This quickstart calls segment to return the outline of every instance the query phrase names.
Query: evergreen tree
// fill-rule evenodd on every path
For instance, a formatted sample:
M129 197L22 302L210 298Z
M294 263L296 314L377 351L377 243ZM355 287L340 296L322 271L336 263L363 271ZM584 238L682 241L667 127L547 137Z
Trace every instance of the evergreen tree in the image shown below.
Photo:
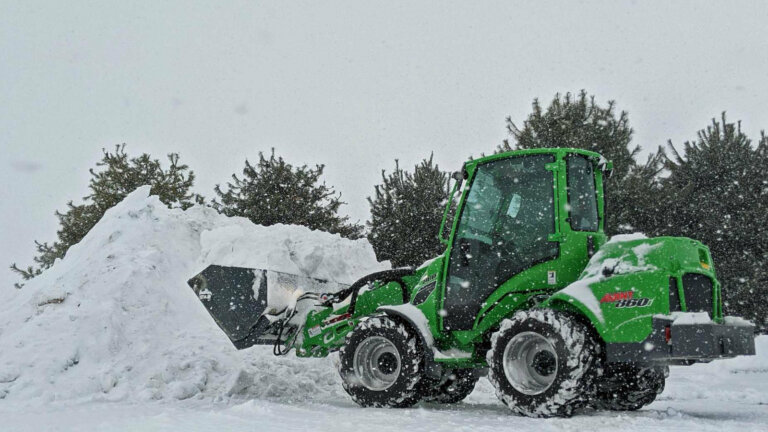
M609 223L608 234L639 232L652 233L658 230L665 222L663 215L666 208L662 186L659 177L665 166L666 156L661 148L655 153L649 154L644 164L633 163L627 173L622 177L614 176L605 182L606 200L606 218Z
M14 263L10 268L20 274L24 280L33 278L52 266L56 259L63 258L69 248L80 241L102 217L105 211L121 201L125 196L140 186L151 185L151 194L158 196L161 201L170 207L186 208L192 205L193 201L202 202L202 198L190 192L195 177L186 164L179 164L179 155L174 153L167 155L171 166L165 171L160 162L146 153L131 159L125 151L125 144L116 145L114 153L103 149L103 156L94 169L90 169L91 178L89 182L90 195L83 198L84 202L76 205L71 201L67 203L68 210L62 212L56 211L60 227L57 233L57 240L51 244L36 241L37 255L34 259L35 265L22 269Z
M389 174L382 170L382 184L375 186L375 198L368 198L371 210L371 219L368 223L370 230L368 238L374 249L379 260L390 260L395 267L419 265L425 261L442 253L444 249L438 238L438 232L444 210L449 194L449 175L441 171L431 156L418 164L412 172L405 172L395 160L395 170Z
M245 217L257 224L267 226L279 223L301 225L314 229L339 234L347 238L356 239L362 237L363 226L349 222L349 218L338 214L340 206L344 203L333 188L319 182L324 170L324 165L317 165L313 168L306 165L294 167L281 157L276 157L273 149L268 159L260 151L258 164L253 165L246 159L241 178L234 174L223 190L219 184L215 188L219 201L214 200L213 206L225 215Z
M724 112L720 120L713 119L711 125L698 132L697 140L684 143L682 154L669 142L672 155L665 164L670 173L662 182L667 205L664 212L665 222L655 234L660 235L666 234L692 237L709 246L723 290L725 311L730 314L744 316L756 322L763 330L768 329L768 219L768 182L765 168L768 164L768 140L763 132L757 147L753 147L750 139L741 131L740 122L728 123Z
M513 141L506 140L497 149L497 153L517 149L564 147L584 149L599 153L614 164L613 178L606 184L606 201L607 205L606 232L611 234L633 228L634 218L630 219L635 209L647 204L648 197L641 195L649 191L642 182L649 179L649 175L659 168L658 156L653 155L645 166L638 166L635 161L640 147L630 147L633 131L629 125L628 115L625 111L615 114L615 101L609 101L605 107L596 104L594 96L589 96L583 89L577 96L567 93L563 96L557 93L549 106L544 109L537 98L533 102L533 111L519 128L509 116L507 120L507 129Z

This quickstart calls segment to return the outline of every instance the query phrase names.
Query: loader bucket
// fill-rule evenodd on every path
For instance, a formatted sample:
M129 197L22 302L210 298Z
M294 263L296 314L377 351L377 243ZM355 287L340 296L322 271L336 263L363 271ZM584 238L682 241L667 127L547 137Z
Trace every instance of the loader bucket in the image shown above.
M304 292L327 293L335 292L347 286L335 282L261 269L210 265L200 273L190 279L188 283L218 325L230 339L237 349L242 349L258 344L273 344L279 336L273 324L290 303L298 289Z

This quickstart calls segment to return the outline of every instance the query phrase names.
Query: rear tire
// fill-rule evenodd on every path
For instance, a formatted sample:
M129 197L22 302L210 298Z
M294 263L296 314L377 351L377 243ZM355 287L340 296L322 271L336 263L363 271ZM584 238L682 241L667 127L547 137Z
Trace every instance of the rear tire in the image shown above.
M449 404L457 403L465 399L474 389L479 377L474 369L457 369L448 372L444 379L430 387L426 390L422 400L426 402Z
M598 409L618 411L635 411L653 402L659 394L663 392L665 385L665 370L661 368L643 368L635 364L611 363L605 369L598 390L594 405Z
M420 398L418 392L423 375L424 358L418 337L410 328L385 316L377 316L361 321L346 337L345 344L340 348L338 368L343 387L356 403L364 407L408 407L414 405Z
M486 356L489 366L489 379L496 389L497 397L516 413L530 417L564 417L572 415L573 411L585 405L594 395L596 377L600 374L599 345L587 327L566 313L546 309L519 311L512 318L503 321L499 330L492 335L491 348Z

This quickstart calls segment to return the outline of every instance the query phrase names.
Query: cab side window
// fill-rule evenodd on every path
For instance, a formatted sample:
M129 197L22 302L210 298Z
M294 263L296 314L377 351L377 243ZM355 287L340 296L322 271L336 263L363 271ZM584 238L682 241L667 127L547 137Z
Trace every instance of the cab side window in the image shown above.
M580 231L598 231L599 225L596 190L594 172L592 163L586 157L579 155L569 155L566 160L567 162L567 181L570 225L573 230Z

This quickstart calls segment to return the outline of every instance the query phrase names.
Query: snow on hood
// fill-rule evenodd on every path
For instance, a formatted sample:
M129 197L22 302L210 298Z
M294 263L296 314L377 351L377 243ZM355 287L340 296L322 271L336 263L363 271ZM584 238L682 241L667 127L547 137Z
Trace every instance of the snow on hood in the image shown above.
M643 243L631 248L631 254L627 253L618 258L605 258L604 250L599 250L590 260L578 279L560 291L571 296L580 302L592 312L600 322L604 322L604 317L598 300L591 289L591 285L602 281L606 279L602 269L609 268L612 274L623 274L656 269L645 262L645 258L649 252L661 245L657 244L647 244ZM613 235L606 244L614 244L636 240L647 239L647 235L640 233ZM631 261L632 257L636 258L636 264Z
M144 186L133 192L105 215L80 243L71 247L66 257L20 290L5 288L0 306L0 399L79 400L135 400L201 397L219 398L233 395L290 397L292 390L337 385L331 371L304 375L290 360L274 359L264 346L237 352L185 282L210 263L262 267L348 283L367 273L389 268L389 264L377 262L370 244L364 240L348 240L335 235L298 226L258 226L243 218L228 218L207 207L195 206L185 211L168 208ZM283 379L287 368L292 380Z
M644 233L638 232L634 232L636 233L622 234L615 235L610 238L606 244L623 242L644 239L648 238Z

